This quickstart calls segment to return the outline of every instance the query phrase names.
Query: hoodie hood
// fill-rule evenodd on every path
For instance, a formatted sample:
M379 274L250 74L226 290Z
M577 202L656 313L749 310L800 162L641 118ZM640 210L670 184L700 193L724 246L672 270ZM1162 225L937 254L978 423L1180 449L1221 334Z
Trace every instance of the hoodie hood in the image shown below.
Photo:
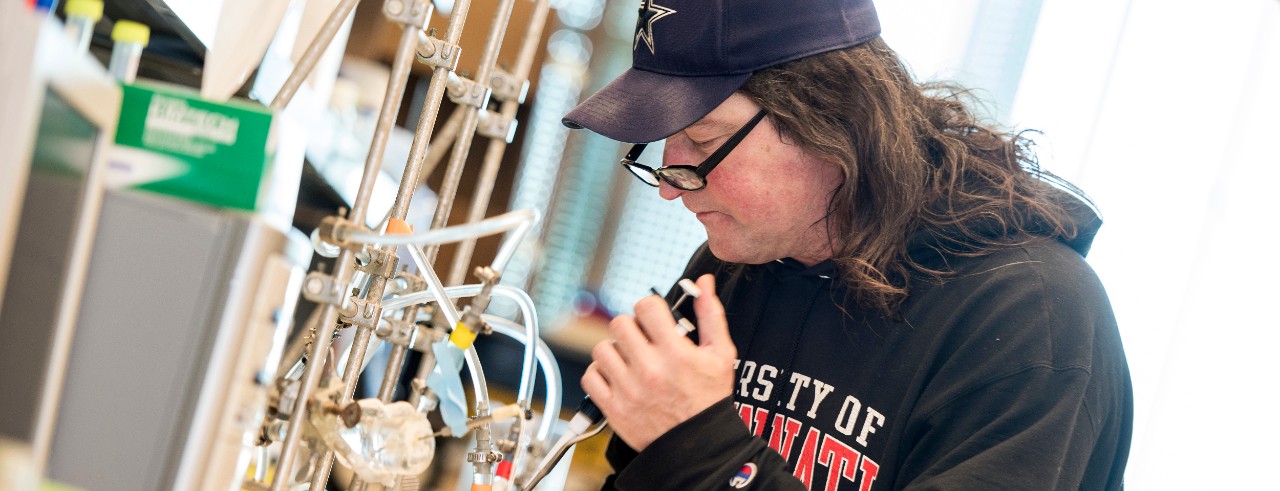
M987 241L1007 237L1009 232L1000 221L989 219L976 220L965 232L956 227L940 231L932 230L917 230L909 240L908 251L912 259L921 263L931 263L950 253L963 253L979 250ZM1059 202L1067 212L1076 232L1073 237L1066 237L1055 232L1051 224L1041 217L1033 215L1025 218L1028 223L1026 227L1029 236L1053 238L1067 245L1082 257L1087 256L1096 235L1102 224L1102 219L1092 203L1079 195L1055 188L1050 194L1051 198Z

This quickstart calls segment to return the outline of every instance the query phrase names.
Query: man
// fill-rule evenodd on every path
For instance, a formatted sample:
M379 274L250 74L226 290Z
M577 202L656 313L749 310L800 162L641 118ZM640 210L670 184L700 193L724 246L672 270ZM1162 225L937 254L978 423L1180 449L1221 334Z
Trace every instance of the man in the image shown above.
M645 0L637 27L632 68L566 116L565 123L627 142L666 141L661 169L635 163L645 145L635 145L622 163L667 199L680 199L707 229L708 241L685 270L705 292L682 312L697 323L696 341L678 335L666 303L655 295L636 302L634 317L621 315L609 325L613 340L596 346L582 386L608 418L615 435L607 455L616 470L606 489L1121 489L1131 431L1132 395L1126 362L1107 296L1083 257L1101 221L1070 187L1038 168L1022 136L1000 134L978 123L952 87L917 85L882 40L871 1Z

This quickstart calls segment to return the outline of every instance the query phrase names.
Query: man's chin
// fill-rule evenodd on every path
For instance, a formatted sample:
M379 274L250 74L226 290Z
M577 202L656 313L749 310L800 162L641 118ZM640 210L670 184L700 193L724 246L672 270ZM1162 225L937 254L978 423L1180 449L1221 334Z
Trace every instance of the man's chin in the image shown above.
M740 264L763 264L779 258L762 257L760 254L751 254L747 251L743 251L737 248L731 247L719 242L713 238L708 238L708 247L714 257L724 262Z

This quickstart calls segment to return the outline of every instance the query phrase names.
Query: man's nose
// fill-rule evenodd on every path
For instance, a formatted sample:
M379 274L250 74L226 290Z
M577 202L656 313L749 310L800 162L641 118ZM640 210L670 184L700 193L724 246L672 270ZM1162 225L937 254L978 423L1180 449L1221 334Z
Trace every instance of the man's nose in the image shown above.
M678 198L687 191L682 190L659 178L659 193L662 198L666 200L673 200Z

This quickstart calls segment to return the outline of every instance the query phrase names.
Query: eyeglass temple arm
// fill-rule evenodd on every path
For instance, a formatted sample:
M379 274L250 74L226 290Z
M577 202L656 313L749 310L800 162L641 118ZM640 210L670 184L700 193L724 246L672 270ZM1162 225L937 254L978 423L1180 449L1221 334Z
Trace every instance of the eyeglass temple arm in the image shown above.
M705 162L718 163L730 152L735 148L739 142L747 136L750 132L766 115L767 111L763 109L746 124L735 133L710 156ZM709 173L710 169L704 170L705 165L698 167L697 172L701 177L705 177L705 173Z
M633 145L629 152L624 156L623 161L625 163L635 163L638 158L647 146L647 142Z

